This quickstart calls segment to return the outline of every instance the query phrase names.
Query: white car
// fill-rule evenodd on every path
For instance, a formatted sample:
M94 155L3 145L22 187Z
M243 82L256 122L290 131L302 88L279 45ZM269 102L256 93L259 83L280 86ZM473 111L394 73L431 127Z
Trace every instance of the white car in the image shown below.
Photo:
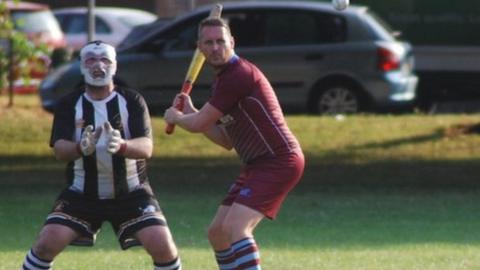
M129 33L133 27L143 24L151 23L158 18L155 14L142 10L137 9L114 7L95 7L94 13L95 15L95 26L96 30L94 36L94 40L101 40L114 46L120 43ZM77 51L87 43L88 37L88 9L85 7L75 7L71 8L63 8L52 10L65 34L68 46Z

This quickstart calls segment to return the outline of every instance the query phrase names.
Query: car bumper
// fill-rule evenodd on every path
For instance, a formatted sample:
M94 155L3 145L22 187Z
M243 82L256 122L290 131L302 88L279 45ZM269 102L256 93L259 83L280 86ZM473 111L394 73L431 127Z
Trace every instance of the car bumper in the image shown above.
M40 81L39 79L31 79L27 80L21 79L19 79L13 82L13 92L16 94L32 94L37 92L39 87ZM0 93L5 92L6 94L9 90L8 86L3 89L0 89Z
M390 87L390 91L389 100L394 103L397 102L413 102L416 97L416 91L418 83L418 77L415 75L406 76L399 74L395 73L391 73L386 75L387 81Z
M369 93L370 95L373 107L379 108L386 107L392 107L413 105L415 101L418 82L418 77L415 75L410 75L406 76L403 74L391 72L384 75L382 78L372 82L366 86L366 89L375 89Z

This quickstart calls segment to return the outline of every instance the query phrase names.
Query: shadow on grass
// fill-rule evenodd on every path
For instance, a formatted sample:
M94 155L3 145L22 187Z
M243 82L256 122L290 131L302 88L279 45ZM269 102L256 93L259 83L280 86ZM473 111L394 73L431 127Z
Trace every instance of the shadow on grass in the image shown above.
M478 167L480 158L464 160L421 160L411 159L374 161L358 164L344 160L338 156L334 157L328 153L323 157L312 155L307 152L305 173L301 184L298 188L305 186L305 191L317 191L325 186L344 186L349 187L366 186L370 188L383 187L404 187L453 188L475 188L480 187L480 171ZM149 159L149 176L152 184L166 185L166 188L187 193L191 191L188 187L209 191L219 183L230 183L236 176L240 169L240 163L236 158L198 157L182 157L168 158L163 157ZM27 186L32 186L39 189L45 188L60 187L65 184L64 177L65 163L57 161L52 157L36 156L0 156L0 192L11 191L17 189L22 190ZM395 144L398 142L390 142L389 144Z
M326 162L323 158L309 156L307 160L307 166L303 180L288 197L276 222L265 221L258 229L257 237L262 246L280 248L375 248L381 246L440 243L480 245L480 236L478 229L480 225L480 173L478 169L478 160L438 161L406 160L390 160L365 164L357 164ZM237 159L203 158L155 158L150 161L150 180L165 211L179 246L195 246L208 248L205 231L224 193L240 169ZM62 163L46 157L9 157L0 157L0 229L9 233L3 238L0 250L27 250L34 239L55 197L64 185ZM102 233L98 243L101 248L118 250L118 246L113 234L107 231Z
M404 145L411 145L423 143L428 142L434 142L439 140L445 137L445 131L440 129L435 131L431 134L421 135L403 138L396 139L388 141L383 141L379 143L370 143L362 145L347 147L347 149L357 150L362 149L367 149L371 148L380 149L387 149Z

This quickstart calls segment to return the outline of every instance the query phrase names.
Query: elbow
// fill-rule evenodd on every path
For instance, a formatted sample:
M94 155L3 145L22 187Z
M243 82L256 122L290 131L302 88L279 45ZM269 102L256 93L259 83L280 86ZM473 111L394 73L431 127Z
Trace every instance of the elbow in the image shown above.
M67 153L63 151L55 151L55 158L60 161L67 161L67 162L72 160L72 157Z
M229 151L233 149L233 145L229 139L225 136L223 136L223 137L219 144L224 148Z
M60 161L69 161L72 159L70 154L59 144L54 146L53 151L55 158Z
M145 160L146 159L150 159L153 155L153 149L149 150L151 151L146 151L144 155Z
M151 139L146 138L143 143L144 147L143 148L141 147L139 148L141 151L139 158L148 159L150 159L153 155L153 143Z
M223 145L223 146L226 150L231 151L233 148L233 146L231 145Z
M66 157L64 155L60 154L55 154L56 159L60 161L68 161Z

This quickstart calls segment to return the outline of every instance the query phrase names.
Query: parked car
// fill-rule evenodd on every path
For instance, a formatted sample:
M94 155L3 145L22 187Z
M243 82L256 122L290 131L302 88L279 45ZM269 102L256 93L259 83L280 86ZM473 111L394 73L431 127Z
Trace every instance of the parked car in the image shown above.
M123 47L125 47L129 46L129 44L137 43L139 39L142 39L151 32L153 32L157 31L157 29L161 28L166 24L173 20L170 18L159 18L153 22L146 24L142 24L134 27L130 32L122 41L119 45Z
M30 59L28 65L30 68L30 80L17 79L14 83L14 91L17 93L29 93L36 92L41 81L47 74L52 63L52 55L58 55L60 51L64 50L66 46L65 38L59 26L48 5L22 1L23 2L8 1L4 2L14 24L15 30L25 33L28 39L37 46L46 46L46 51L42 53L39 52Z
M414 58L409 44L395 39L391 30L366 7L352 5L346 11L337 11L328 3L267 1L225 3L222 16L228 21L236 41L236 52L257 64L270 80L285 110L327 114L352 113L367 110L411 105L414 101L417 78L413 72ZM136 89L143 94L152 110L162 109L170 105L181 85L195 46L198 23L207 16L211 6L206 6L179 17L136 40L118 45L118 69L116 77L116 83ZM40 92L44 108L51 111L58 97L82 84L78 61L57 70L44 80ZM193 100L199 105L208 99L213 75L211 71L202 71L192 91Z
M151 23L157 19L156 14L141 10L128 8L110 7L95 7L94 11L95 17L95 39L102 40L114 46L118 45L129 33L133 27L143 24ZM55 16L59 22L63 31L66 35L67 42L70 47L77 51L88 41L88 9L85 7L74 7L72 8L62 8L53 10Z

